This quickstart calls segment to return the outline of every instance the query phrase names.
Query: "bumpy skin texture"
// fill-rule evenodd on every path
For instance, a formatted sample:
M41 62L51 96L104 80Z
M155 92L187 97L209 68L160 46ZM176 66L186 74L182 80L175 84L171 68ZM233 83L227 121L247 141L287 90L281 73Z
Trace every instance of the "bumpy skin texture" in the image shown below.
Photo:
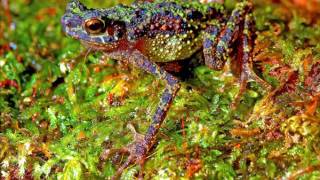
M163 1L159 0L151 1L146 1L140 0L130 6L119 5L109 9L89 9L82 4L77 0L73 0L68 4L65 15L62 18L62 22L63 28L66 33L74 38L79 39L82 43L90 48L101 51L111 58L130 63L152 74L166 82L166 87L161 97L160 101L147 132L144 136L139 134L135 133L135 141L126 147L117 150L118 151L129 154L127 161L119 168L113 178L118 178L121 174L123 170L133 163L143 166L145 160L150 150L155 143L157 134L169 108L180 87L178 80L161 67L157 65L157 62L167 62L185 59L189 57L202 48L206 65L211 68L217 70L222 69L226 61L230 48L236 48L235 55L233 55L239 63L240 77L240 91L237 97L237 100L245 89L248 80L253 80L257 81L264 86L268 87L252 70L251 66L252 56L252 48L254 43L253 20L251 16L252 6L251 2L245 1L237 4L235 8L229 16L225 11L222 5L215 3L203 4L197 1L179 0L171 0ZM112 155L116 150L106 150L102 155L102 159L105 159Z
M62 20L65 30L68 34L83 41L90 46L100 49L113 51L113 50L126 47L127 41L145 55L152 61L157 62L165 62L179 60L188 58L196 51L200 49L204 36L203 31L209 26L215 24L222 24L224 21L223 8L220 4L204 5L197 2L184 2L183 5L177 1L153 2L135 3L129 6L118 5L109 9L88 9L77 1L73 1L68 4L67 11ZM85 19L97 18L103 20L105 23L107 33L91 36L84 30L82 24Z

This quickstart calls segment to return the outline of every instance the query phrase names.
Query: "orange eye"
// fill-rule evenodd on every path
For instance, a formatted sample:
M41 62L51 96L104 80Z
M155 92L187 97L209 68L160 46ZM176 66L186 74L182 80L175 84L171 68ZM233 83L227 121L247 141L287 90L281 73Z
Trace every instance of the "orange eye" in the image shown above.
M85 22L85 30L90 34L98 34L102 33L105 27L104 27L105 25L103 21L99 19L93 18L95 19L90 19L86 21Z

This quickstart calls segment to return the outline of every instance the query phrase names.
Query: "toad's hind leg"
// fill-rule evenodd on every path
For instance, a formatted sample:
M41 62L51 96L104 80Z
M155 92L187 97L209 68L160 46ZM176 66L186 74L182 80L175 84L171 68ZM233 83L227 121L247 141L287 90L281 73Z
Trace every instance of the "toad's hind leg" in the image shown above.
M265 90L267 90L271 89L271 86L259 77L253 70L252 64L253 58L254 36L253 37L254 30L253 32L254 22L251 14L247 14L244 21L243 28L243 33L239 36L239 40L238 38L240 48L238 48L240 52L237 52L237 61L241 64L240 71L240 87L239 92L236 97L235 99L235 103L236 103L240 100L241 96L244 92L248 81L254 81L263 86Z
M143 167L144 162L150 150L155 143L156 137L161 125L165 118L171 104L174 98L180 87L180 85L177 79L155 63L150 61L142 54L136 50L125 50L123 51L111 52L107 54L108 57L119 60L127 61L135 66L140 68L150 73L163 80L165 80L166 84L165 89L162 95L159 103L155 113L153 116L151 125L149 127L146 134L143 136L135 133L135 141L126 147L121 149L124 153L128 153L129 155L126 162L119 168L113 178L114 179L118 178L122 173L125 168L132 164L137 164Z
M224 66L227 59L228 50L237 38L239 34L240 28L243 22L245 15L253 8L250 2L245 1L241 3L238 3L234 10L233 10L229 19L225 26L221 28L217 26L211 26L206 29L205 37L203 45L204 49L203 51L205 59L205 64L212 69L217 70L221 70Z
M207 66L215 70L219 70L222 69L226 61L228 53L229 55L228 49L237 42L239 44L235 52L237 54L236 57L237 62L240 66L237 67L240 73L240 88L239 92L236 96L234 101L232 105L234 107L239 101L241 96L246 89L246 85L249 80L255 81L262 85L265 88L270 89L269 85L255 74L252 68L252 57L254 41L253 22L251 15L252 11L252 3L245 1L241 3L238 3L236 7L233 11L228 21L225 26L221 28L217 27L211 27L207 28L203 45L204 47L204 51L205 62Z

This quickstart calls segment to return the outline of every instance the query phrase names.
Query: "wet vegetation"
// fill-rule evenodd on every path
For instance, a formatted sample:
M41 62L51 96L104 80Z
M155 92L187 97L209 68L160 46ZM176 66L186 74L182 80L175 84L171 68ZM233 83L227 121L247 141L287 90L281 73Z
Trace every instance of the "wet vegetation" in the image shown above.
M319 102L320 88L320 21L319 17L320 7L315 1L293 0L255 1L254 15L256 19L257 38L254 55L254 68L258 75L274 87L271 91L266 91L258 83L250 82L245 93L236 109L229 108L239 89L237 76L230 74L228 67L223 71L214 71L204 66L198 66L190 70L191 75L183 81L182 86L174 102L158 137L158 143L149 158L143 171L146 179L180 178L252 179L280 178L291 179L315 179L320 177L320 140L319 136L320 114ZM99 53L87 53L86 49L77 41L65 36L61 31L60 18L64 12L66 1L43 1L17 0L8 5L3 0L0 14L0 179L18 178L31 179L104 179L112 175L119 164L124 161L124 157L118 155L105 162L100 161L99 157L104 148L121 147L132 141L132 135L126 127L131 122L139 132L145 132L150 122L151 116L159 100L159 89L163 89L163 82L146 73L127 65L111 60ZM82 1L92 7L106 7L127 1L87 1ZM132 166L122 175L122 179L131 179L137 175L140 167ZM224 3L231 10L235 1L228 0Z

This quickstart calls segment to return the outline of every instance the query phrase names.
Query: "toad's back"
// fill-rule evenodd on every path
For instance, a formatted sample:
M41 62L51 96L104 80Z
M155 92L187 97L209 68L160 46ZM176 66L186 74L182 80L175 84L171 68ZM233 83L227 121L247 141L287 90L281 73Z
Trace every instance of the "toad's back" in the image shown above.
M211 24L220 23L223 15L223 7L219 4L211 4L205 5L198 2L177 1L167 2L155 2L151 3L147 2L134 4L129 7L127 6L119 5L105 11L104 13L108 19L111 19L116 22L126 30L126 32L122 32L130 42L134 41L138 42L138 49L144 54L149 57L150 60L157 62L167 62L177 60L185 59L189 57L202 47L203 38L203 34L206 27Z

